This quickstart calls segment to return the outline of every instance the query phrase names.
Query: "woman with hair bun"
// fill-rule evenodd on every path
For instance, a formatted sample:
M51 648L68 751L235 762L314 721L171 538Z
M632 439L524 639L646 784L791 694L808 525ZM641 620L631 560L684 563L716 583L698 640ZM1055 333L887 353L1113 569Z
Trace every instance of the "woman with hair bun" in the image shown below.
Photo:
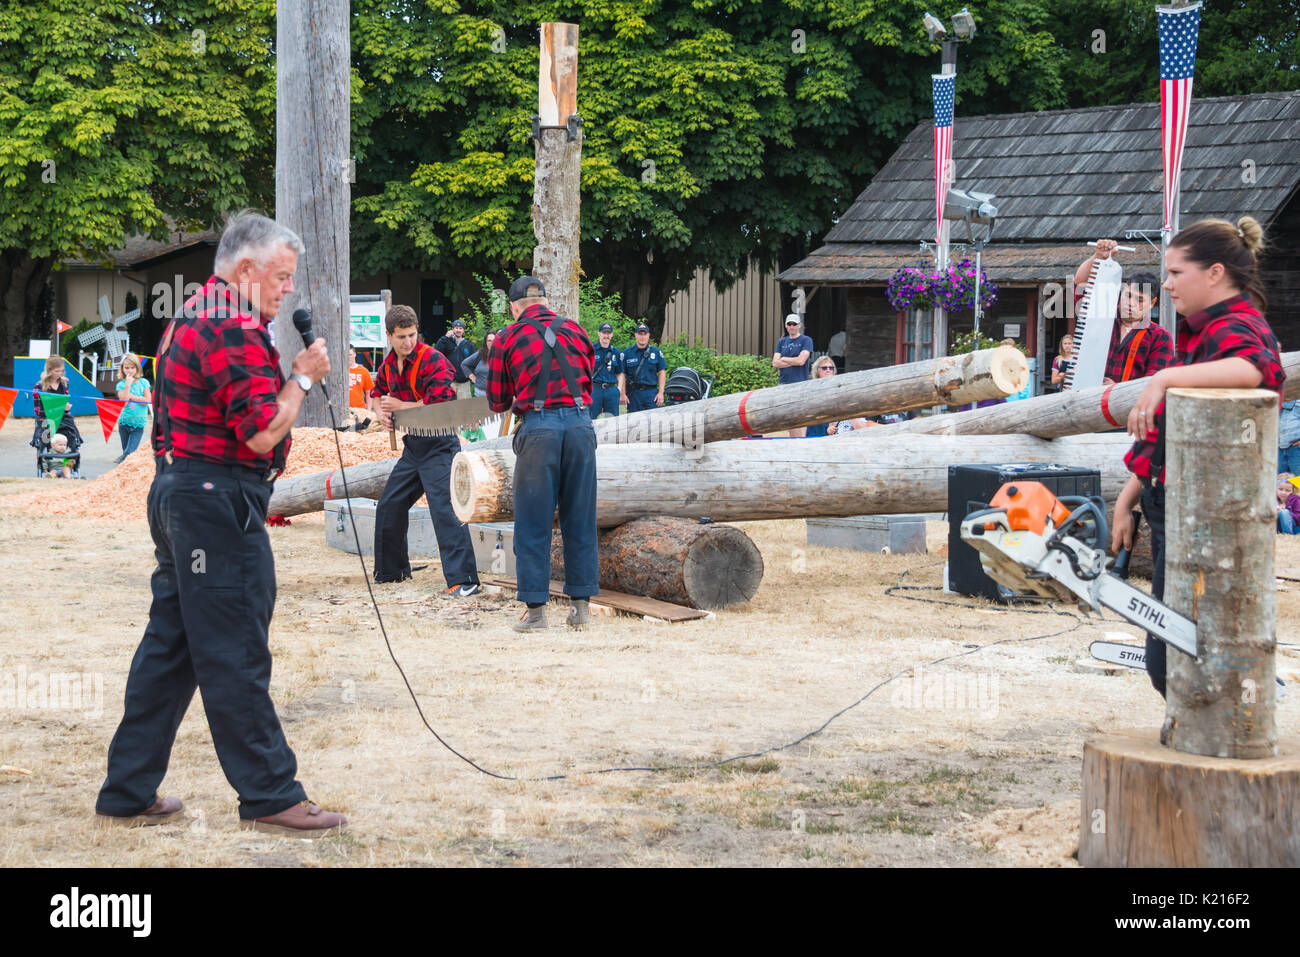
M1282 393L1283 378L1279 345L1263 314L1266 306L1257 255L1263 247L1263 229L1255 219L1246 215L1234 223L1215 219L1199 221L1179 232L1172 240L1164 258L1167 277L1163 285L1180 317L1177 338L1177 364L1155 373L1133 407L1126 426L1136 441L1124 461L1133 474L1117 499L1111 545L1115 551L1132 547L1134 527L1132 510L1139 502L1152 532L1154 597L1163 599L1164 571L1165 444L1164 411L1166 390L1175 387L1228 388L1266 388ZM1149 634L1146 643L1146 666L1154 687L1165 695L1165 646Z

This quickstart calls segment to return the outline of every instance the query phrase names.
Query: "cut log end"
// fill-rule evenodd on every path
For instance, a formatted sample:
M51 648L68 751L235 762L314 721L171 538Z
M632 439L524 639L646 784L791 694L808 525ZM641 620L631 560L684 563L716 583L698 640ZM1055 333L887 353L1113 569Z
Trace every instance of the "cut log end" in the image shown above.
M1083 755L1079 862L1090 867L1300 867L1300 740L1283 740L1277 757L1253 760L1212 758L1176 751L1159 745L1156 730L1119 732L1095 736L1086 743Z
M1028 381L1029 371L1027 359L1019 350L1011 346L1000 346L992 352L990 363L990 376L999 390L1008 395L1013 395L1023 390Z
M762 580L764 565L760 552L749 537L738 528L717 525L711 534L699 537L689 546L683 566L683 578L687 594L693 599L694 607L709 609L723 608L748 602L754 596Z
M512 491L505 479L512 472L503 466L501 452L485 451L472 454L458 453L453 460L451 471L451 497L453 509L462 523L495 521L492 516L500 513L504 503L507 508L512 500Z

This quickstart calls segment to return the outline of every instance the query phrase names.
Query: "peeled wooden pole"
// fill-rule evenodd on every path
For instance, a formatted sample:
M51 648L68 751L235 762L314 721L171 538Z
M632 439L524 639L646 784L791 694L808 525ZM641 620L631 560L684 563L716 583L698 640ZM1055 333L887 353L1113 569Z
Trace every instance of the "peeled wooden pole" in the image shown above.
M1198 656L1194 659L1171 649L1167 661L1167 713L1161 741L1177 750L1220 757L1255 758L1276 754L1275 698L1276 598L1274 567L1278 398L1269 390L1170 389L1167 398L1166 603L1197 621Z
M1121 457L1132 441L1124 434L1073 436L1053 441L1024 436L901 436L877 442L850 442L835 438L712 443L697 451L666 445L614 445L597 447L597 525L606 528L655 514L732 521L945 511L949 465L1033 461L1099 469L1104 497L1112 500L1128 477ZM452 461L452 505L463 522L512 521L513 453L509 450L464 450Z
M994 349L757 390L614 417L602 417L593 423L599 445L671 443L690 446L841 419L950 403L965 403L1006 396L1022 389L1028 377L1028 365L1023 355L1011 346ZM332 471L278 481L268 513L290 515L322 509L324 501L343 497L341 475ZM396 459L361 466L348 466L347 477L352 496L377 498ZM507 436L474 443L475 451L509 449L513 439Z
M535 142L535 175L532 211L535 239L533 273L544 282L552 306L558 314L578 320L578 305L581 148L581 127L574 127L578 137L570 139L568 129L562 129L577 112L578 24L547 22L541 25L540 41L538 110L541 128Z
M764 567L761 554L750 538L740 529L729 525L707 524L673 516L657 515L623 524L599 534L599 586L610 590L649 597L701 609L722 608L750 601L761 583ZM552 580L563 579L563 549L558 531L552 542Z
M1005 434L1020 433L1046 438L1108 430L1125 426L1127 418L1139 395L1150 381L1149 377L1114 385L1050 394L979 409L923 417L891 425L853 432L847 437L860 438L899 434ZM1284 389L1287 400L1300 398L1300 352L1289 352L1280 356L1287 376Z

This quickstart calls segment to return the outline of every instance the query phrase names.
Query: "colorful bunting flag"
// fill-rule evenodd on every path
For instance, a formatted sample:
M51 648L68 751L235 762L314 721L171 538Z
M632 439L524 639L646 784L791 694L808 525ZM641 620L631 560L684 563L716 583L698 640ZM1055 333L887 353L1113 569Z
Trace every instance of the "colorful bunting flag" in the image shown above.
M44 415L51 423L51 431L57 431L60 425L70 401L70 396L62 394L40 393L39 395Z
M14 402L18 394L18 390L14 389L10 389L0 388L0 427L5 422L12 408Z
M123 400L97 400L96 405L98 414L106 442L108 442L126 404Z

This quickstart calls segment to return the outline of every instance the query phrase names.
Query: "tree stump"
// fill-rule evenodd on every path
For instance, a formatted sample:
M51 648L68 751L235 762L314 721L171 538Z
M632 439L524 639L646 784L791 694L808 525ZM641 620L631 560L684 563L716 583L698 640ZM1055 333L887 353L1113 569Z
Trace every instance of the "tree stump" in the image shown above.
M1083 755L1079 862L1092 867L1300 867L1300 739L1283 740L1276 757L1254 759L1216 758L1177 751L1161 746L1155 729L1115 732L1087 740Z
M668 516L653 516L632 521L602 532L598 538L600 587L702 609L722 608L750 601L760 585L765 567L759 550L742 530L733 526L709 524ZM556 531L552 544L552 578L563 578L563 556L560 536Z

